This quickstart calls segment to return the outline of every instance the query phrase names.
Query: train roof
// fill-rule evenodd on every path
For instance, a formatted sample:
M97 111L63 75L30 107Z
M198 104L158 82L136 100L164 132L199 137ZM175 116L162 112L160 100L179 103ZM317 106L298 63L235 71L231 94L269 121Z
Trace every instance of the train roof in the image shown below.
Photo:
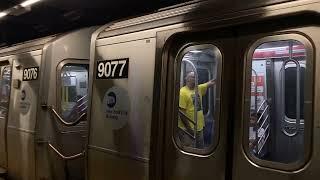
M45 44L51 41L58 36L56 35L51 35L53 36L49 36L32 40L11 45L0 48L0 57L26 52L34 50L38 50L43 48Z
M93 29L97 27L93 26L91 27L87 27L79 29L64 33L60 34L57 34L45 37L32 40L23 42L16 44L11 45L0 48L0 57L22 53L40 49L44 48L45 45L49 43L54 42L61 39L62 38L74 33L76 33L80 31L84 31L87 29Z
M245 0L240 0L236 1L232 0L217 1L207 0L203 0L201 1L197 0L186 3L181 4L166 8L161 9L155 13L149 14L142 16L114 22L109 23L101 28L97 31L99 34L97 38L98 39L119 35L143 30L166 26L173 24L180 23L188 22L198 18L203 19L210 17L211 18L221 19L221 16L251 9L263 7L269 5L281 3L291 1L289 0L273 0L267 1Z

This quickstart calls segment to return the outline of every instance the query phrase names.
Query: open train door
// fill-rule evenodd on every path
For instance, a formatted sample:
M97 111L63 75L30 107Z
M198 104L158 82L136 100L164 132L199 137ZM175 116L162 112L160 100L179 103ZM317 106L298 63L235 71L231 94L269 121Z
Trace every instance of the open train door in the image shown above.
M315 99L320 95L317 89L319 83L314 81L314 77L319 77L316 49L319 48L319 27L310 25L306 19L314 19L320 8L319 3L309 4L289 3L284 6L273 6L268 9L256 9L252 11L258 13L268 10L267 19L263 16L253 16L247 15L245 19L240 16L224 24L238 24L233 26L214 30L205 30L215 25L208 24L202 26L189 28L181 28L158 33L158 47L164 47L158 51L161 56L161 85L158 89L160 106L158 114L160 121L154 124L153 128L161 131L154 131L153 137L158 137L158 145L154 145L153 153L159 155L154 158L154 166L162 169L153 169L155 176L168 180L174 179L195 180L200 178L205 179L233 180L252 179L266 180L315 179L320 175L316 165L320 163L319 150L319 115L316 110L320 104ZM305 9L314 10L315 14L298 14ZM241 20L247 22L241 25Z

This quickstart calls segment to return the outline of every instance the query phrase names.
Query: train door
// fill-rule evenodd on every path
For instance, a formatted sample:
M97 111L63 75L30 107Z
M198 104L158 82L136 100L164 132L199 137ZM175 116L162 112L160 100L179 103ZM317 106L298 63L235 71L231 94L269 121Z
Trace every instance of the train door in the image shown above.
M314 110L318 106L317 102L313 99L317 97L317 82L313 80L317 73L315 59L319 58L314 53L318 47L319 42L318 29L315 27L305 27L279 31L265 32L260 34L246 35L249 33L239 31L238 46L239 53L245 62L243 72L245 76L242 109L240 103L236 111L236 116L243 117L242 121L235 121L235 139L233 167L233 179L248 179L259 178L260 180L275 179L317 179L319 173L316 169L320 159L317 153L319 150L319 145L318 141L319 125L316 120L318 115ZM312 142L312 137L317 140Z
M4 177L6 175L7 163L7 130L8 112L10 99L11 81L11 66L10 66L8 61L5 61L0 63L0 75L1 73L0 80L0 177Z
M67 59L55 61L57 62L45 62L48 63L52 63L57 64L52 66L48 65L46 71L51 73L46 75L50 78L57 80L54 83L49 85L53 86L55 90L55 98L52 98L53 91L48 90L48 102L49 106L48 109L50 121L50 132L47 132L48 140L48 147L49 159L48 161L52 163L49 168L53 179L84 179L85 166L84 157L85 142L87 137L87 114L88 82L89 60Z
M163 147L164 158L162 166L162 172L165 180L194 180L199 178L208 179L208 177L215 179L224 180L232 152L232 142L228 141L228 126L232 127L230 123L232 118L232 108L235 97L233 92L235 85L234 75L237 66L234 60L234 53L226 53L233 52L235 44L235 40L231 32L223 31L192 33L174 34L167 43L165 54L163 54L163 61L168 64L166 74L161 77L167 76L166 89L166 97L162 94L160 101L163 101L164 106L159 109L164 109L164 116L160 119L165 119L164 126L165 131L164 134L165 139ZM162 34L166 40L167 33ZM158 38L162 38L160 33Z
M167 38L171 32L159 33L159 38L168 39L162 59L167 68L161 76L167 76L162 85L164 92L159 100L165 105L160 107L160 119L164 120L164 134L162 172L164 179L219 179L224 180L257 179L261 180L274 179L316 179L320 172L316 170L320 160L319 153L319 141L312 144L311 137L319 138L319 122L313 120L319 115L312 110L318 106L317 102L313 100L319 94L312 87L317 87L317 83L313 81L314 75L314 53L316 48L313 44L319 44L317 28L313 27L298 28L280 31L273 31L260 33L254 32L250 36L246 27L245 33L240 26L236 31L237 36L218 37L218 32L204 33L189 33L177 34Z

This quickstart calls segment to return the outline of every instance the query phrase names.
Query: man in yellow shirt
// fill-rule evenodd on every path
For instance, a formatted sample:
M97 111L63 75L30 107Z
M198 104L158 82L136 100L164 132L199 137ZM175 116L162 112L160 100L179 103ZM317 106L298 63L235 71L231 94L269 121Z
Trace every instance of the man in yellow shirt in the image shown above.
M178 131L180 141L182 142L184 146L194 147L199 148L204 148L203 129L205 125L202 104L202 98L206 93L207 89L215 84L215 80L211 80L203 84L198 85L198 89L197 104L195 108L195 75L194 72L189 72L186 77L186 86L182 87L180 90L179 106L180 114L181 115L178 122L179 132ZM196 107L197 111L197 117L196 138L191 137L194 135L195 125L196 124L194 116L195 109Z

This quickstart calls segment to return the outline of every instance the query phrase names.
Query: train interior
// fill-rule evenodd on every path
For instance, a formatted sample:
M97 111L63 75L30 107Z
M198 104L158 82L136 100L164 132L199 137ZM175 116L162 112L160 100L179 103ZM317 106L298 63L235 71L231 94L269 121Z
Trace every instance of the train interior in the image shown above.
M61 98L61 103L62 115L67 121L72 122L74 121L84 114L86 114L88 101L87 103L88 83L88 65L67 65L63 67L61 74L62 85L61 93L62 91Z
M304 89L305 85L304 76L307 59L304 46L301 42L293 40L287 41L281 41L269 42L262 44L256 48L253 55L252 64L251 93L251 98L249 136L249 147L252 154L258 158L283 163L291 163L303 159L304 149Z
M215 86L206 88L204 92L198 87L198 92L202 98L198 98L198 102L202 102L200 104L201 113L202 115L198 115L197 120L193 122L194 117L188 115L180 111L179 116L178 127L183 130L182 133L190 137L195 144L197 140L195 136L196 132L202 131L203 135L204 146L195 148L206 149L214 144L215 124L215 108L216 92ZM195 48L185 53L183 57L181 62L180 79L180 89L186 86L187 77L189 73L195 72L195 81L199 87L205 84L211 80L216 80L217 77L218 61L217 59L221 56L218 51L214 48ZM200 123L203 115L204 122L203 129L199 125L197 126L193 125L196 123ZM187 125L189 121L191 127L185 128ZM182 146L184 144L184 140L180 139ZM186 146L196 147L193 145L184 145ZM193 100L193 104L197 104ZM196 129L194 128L199 127Z

